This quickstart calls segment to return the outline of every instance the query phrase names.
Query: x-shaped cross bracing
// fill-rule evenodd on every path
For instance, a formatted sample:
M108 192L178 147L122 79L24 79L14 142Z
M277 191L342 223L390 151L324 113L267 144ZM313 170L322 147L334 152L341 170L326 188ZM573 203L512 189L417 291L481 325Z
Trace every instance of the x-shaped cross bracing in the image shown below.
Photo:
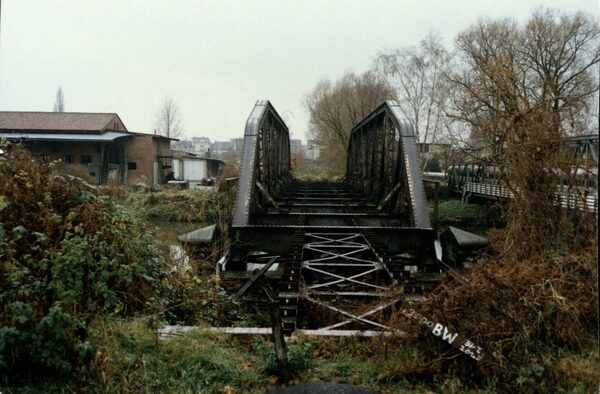
M318 296L357 297L372 296L381 298L382 292L390 288L371 275L379 271L387 271L384 265L362 233L317 233L308 233L306 235L310 241L304 245L302 269L310 272L313 276L313 281L307 281L303 296L306 300L331 310L343 316L347 319L324 328L323 330L335 329L353 322L358 322L381 329L388 330L387 326L367 318L393 305L398 300L376 306L363 313L359 314L329 304L321 299L314 298ZM363 291L337 291L336 286L344 283L357 285L363 287ZM331 289L331 292L323 292L324 289ZM354 298L357 302L361 302L359 298ZM306 279L311 276L304 275ZM318 289L322 291L314 291Z

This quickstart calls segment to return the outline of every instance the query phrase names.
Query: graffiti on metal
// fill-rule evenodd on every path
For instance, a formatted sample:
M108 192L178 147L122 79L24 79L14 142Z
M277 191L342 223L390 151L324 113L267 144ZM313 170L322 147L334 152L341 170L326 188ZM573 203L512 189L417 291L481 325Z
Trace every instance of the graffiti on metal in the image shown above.
M477 361L481 361L484 356L483 349L468 339L458 334L453 332L447 327L424 316L420 313L411 308L401 310L404 315L416 321L430 330L432 334L451 345L470 357Z

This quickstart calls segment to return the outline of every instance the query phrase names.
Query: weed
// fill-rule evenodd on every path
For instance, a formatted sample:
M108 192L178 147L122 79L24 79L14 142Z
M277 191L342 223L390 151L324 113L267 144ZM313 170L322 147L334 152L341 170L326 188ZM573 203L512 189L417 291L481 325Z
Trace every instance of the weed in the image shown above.
M211 224L219 221L220 217L220 213L225 207L225 195L214 190L165 190L165 191L142 194L133 193L129 196L128 201L138 206L144 213L147 219L177 222L203 222Z
M438 207L439 223L451 225L465 225L469 226L478 225L483 225L500 224L502 220L499 209L493 206L481 205L464 202L457 200L448 200L440 203ZM429 211L430 216L433 221L433 206L430 206Z
M5 382L33 372L37 374L49 373L68 374L79 364L91 358L91 348L87 337L89 325L97 316L106 314L129 315L151 310L155 305L162 264L153 240L144 233L144 225L119 207L96 193L77 179L52 175L52 164L39 165L20 147L10 147L7 155L0 157L0 193L2 197L0 207L0 307L0 380Z
M239 302L231 296L226 294L223 290L217 277L198 277L190 266L174 272L165 278L162 297L165 310L164 315L170 324L177 324L194 325L200 323L206 323L216 326L225 326L230 325L241 317L239 311Z
M296 179L305 181L308 180L331 180L335 177L333 173L331 168L326 165L322 162L318 161L313 161L311 162L303 162L299 163L293 168L292 173Z
M303 339L287 345L288 366L291 373L295 373L312 367L314 344L309 340ZM274 347L272 343L268 342L262 337L257 337L253 345L254 350L262 357L266 366L266 370L273 373L277 371L277 364Z
M410 341L423 350L422 364L415 366L412 372L442 376L450 374L468 385L478 385L491 378L491 385L503 391L572 390L581 385L587 390L593 390L598 378L596 364L582 362L578 359L580 382L576 383L565 374L566 354L585 354L590 348L597 349L596 336L597 318L596 309L597 289L588 283L596 270L597 248L590 248L573 253L559 253L553 249L540 256L532 256L527 259L516 259L507 255L498 259L488 258L465 275L466 283L461 283L446 278L440 287L430 295L425 303L419 306L421 312L449 327L460 330L461 334L483 347L486 357L483 362L474 363L466 357L444 346L429 334L399 316L395 327L411 333L405 341ZM491 247L499 249L495 239Z
M143 323L115 321L100 327L92 341L99 350L91 368L103 392L217 392L227 386L246 392L259 385L263 384L265 379L261 374L264 366L260 359L254 357L243 348L222 335L212 334L202 330L197 330L179 338L157 342L154 332Z

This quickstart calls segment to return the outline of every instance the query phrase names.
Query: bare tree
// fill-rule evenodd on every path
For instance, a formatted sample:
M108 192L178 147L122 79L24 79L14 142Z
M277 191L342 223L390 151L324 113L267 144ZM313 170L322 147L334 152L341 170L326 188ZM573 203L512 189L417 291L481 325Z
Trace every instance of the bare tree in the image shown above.
M64 112L65 109L64 96L62 88L60 85L56 93L56 97L53 110L55 112Z
M159 109L156 115L155 128L155 133L171 138L176 138L180 137L183 131L183 124L181 120L181 117L178 106L174 100L175 99L169 97L164 100Z
M554 11L541 9L536 12L523 27L510 20L496 21L481 21L460 35L457 40L457 48L462 56L463 70L449 75L454 94L453 107L449 108L448 114L454 119L465 122L476 136L487 144L504 142L508 124L516 115L537 110L544 110L553 116L555 131L575 135L583 130L581 117L592 116L595 97L598 91L597 68L599 57L597 42L599 35L598 26L581 13L573 15L560 15Z
M404 115L414 128L418 143L437 142L441 136L445 127L442 108L447 97L447 90L444 75L448 70L451 58L449 53L442 45L441 38L431 32L426 38L421 41L418 47L407 48L378 55L375 64L375 69L386 78L394 88L398 97L400 107ZM425 160L421 160L424 168L427 164Z
M589 110L598 91L598 76L592 72L600 60L598 44L600 33L596 22L582 14L566 15L540 8L523 26L509 19L498 21L481 21L458 36L456 43L464 69L447 75L452 87L453 99L447 113L454 120L469 127L474 138L489 146L495 146L502 153L494 163L501 172L504 183L514 194L513 204L507 213L509 233L516 234L514 250L526 253L569 228L564 222L565 216L555 209L557 184L564 181L561 174L569 174L572 168L567 158L560 155L556 143L569 135L585 132L584 124L591 115Z
M562 15L550 9L539 9L533 15L523 30L523 66L527 79L526 91L536 102L546 106L548 111L554 112L556 121L555 127L562 127L567 133L578 134L583 127L586 117L591 116L593 111L589 106L594 104L594 97L598 92L598 63L600 56L598 43L599 33L598 25L584 14Z
M395 98L393 90L386 81L372 72L368 72L361 75L357 75L353 73L348 73L334 84L327 80L320 81L306 97L304 103L310 115L309 128L311 136L322 147L322 158L326 162L331 173L341 175L345 169L346 159L346 152L349 140L350 131L354 125L386 100Z

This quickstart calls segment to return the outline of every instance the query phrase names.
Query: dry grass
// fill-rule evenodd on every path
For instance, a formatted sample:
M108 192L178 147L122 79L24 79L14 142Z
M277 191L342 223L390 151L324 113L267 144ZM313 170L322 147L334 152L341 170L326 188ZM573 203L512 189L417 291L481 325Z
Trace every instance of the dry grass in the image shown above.
M460 333L484 348L485 358L478 364L419 328L398 313L393 326L413 334L408 340L420 348L425 357L413 373L455 376L469 384L480 384L486 380L502 390L542 391L561 387L572 390L576 385L573 378L565 375L566 367L576 359L561 359L561 353L583 355L597 348L596 333L598 322L597 309L597 246L593 242L585 249L570 252L549 244L541 255L517 259L514 254L506 254L500 258L491 257L479 262L465 277L467 284L447 278L418 310L424 314ZM598 380L597 363L581 362L582 356L577 356L578 373L587 389L593 389ZM505 243L497 231L491 238L497 250L501 250ZM597 354L591 354L591 358L597 358Z
M94 178L90 176L88 168L86 165L78 164L68 164L60 162L54 165L54 174L64 176L69 175L77 177L91 184L95 184L96 183Z

